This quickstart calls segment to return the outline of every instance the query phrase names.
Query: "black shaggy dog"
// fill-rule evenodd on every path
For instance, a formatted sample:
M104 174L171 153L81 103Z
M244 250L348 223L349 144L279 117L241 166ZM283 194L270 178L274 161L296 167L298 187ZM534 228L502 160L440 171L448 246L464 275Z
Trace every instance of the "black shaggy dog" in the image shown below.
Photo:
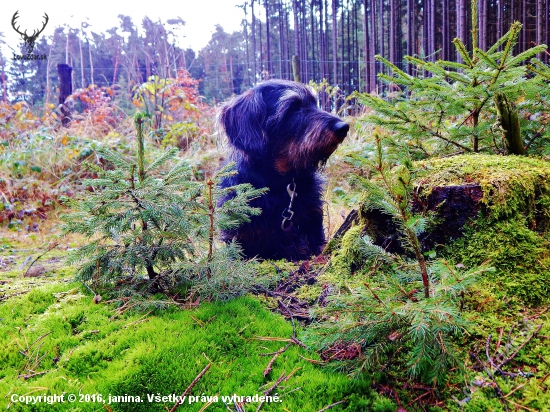
M222 107L219 120L227 135L231 148L231 159L237 163L237 174L222 181L222 187L243 183L249 183L256 188L270 188L266 195L252 201L251 205L262 209L262 215L251 217L251 221L235 230L227 231L221 235L226 242L234 239L241 245L246 256L250 258L301 260L320 253L325 242L323 227L322 180L316 170L325 162L347 135L349 126L338 118L318 108L316 97L310 88L300 83L280 80L269 80L260 84L229 102Z

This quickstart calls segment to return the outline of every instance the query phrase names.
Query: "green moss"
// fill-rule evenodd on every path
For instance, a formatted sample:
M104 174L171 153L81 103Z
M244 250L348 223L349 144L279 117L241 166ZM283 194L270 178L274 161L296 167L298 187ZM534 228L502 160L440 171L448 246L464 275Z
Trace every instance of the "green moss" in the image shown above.
M419 168L417 184L427 191L434 187L471 184L479 184L484 194L482 202L488 206L490 219L508 218L520 213L533 219L537 205L543 209L541 213L545 216L549 216L550 174L550 163L539 159L520 156L500 156L492 155L472 154L439 159L434 159L416 162L416 166Z
M537 306L550 301L550 242L546 237L526 227L525 218L518 218L497 222L489 222L485 220L479 220L467 229L465 236L445 248L443 255L468 267L474 267L489 259L491 266L495 266L496 272L486 273L483 283L496 291L499 296L515 297L532 306Z
M323 290L321 285L317 283L312 285L304 285L296 290L296 297L309 303L312 304L316 302Z
M342 237L340 248L333 254L332 266L335 270L347 275L351 274L352 268L363 260L363 255L361 252L361 245L362 227L359 225L350 228Z
M274 352L286 345L286 341L268 340L263 338L289 339L293 327L280 316L268 311L253 297L244 297L225 303L207 303L192 311L165 311L157 315L129 314L114 317L112 306L92 303L91 295L84 295L77 284L57 284L46 287L38 287L28 294L9 300L0 305L0 390L0 408L6 409L11 393L36 395L70 393L117 395L175 394L180 395L206 365L211 362L211 368L192 390L193 395L259 395L282 374L292 375L277 392L284 395L281 403L263 405L266 412L283 410L316 411L337 401L348 398L345 404L331 409L338 411L373 410L371 405L391 405L373 394L369 379L351 380L344 375L324 369L301 358L316 358L317 354L294 345L278 357L267 377L262 375L271 357L259 355ZM89 402L74 404L58 404L53 407L45 403L28 406L17 403L10 406L11 411L95 411L104 409L102 405ZM109 405L111 411L164 411L171 408L175 402L153 403L117 403ZM204 406L204 402L198 402L181 408L196 412ZM17 376L30 373L29 369L41 374L26 380ZM221 400L208 408L214 410L226 410ZM252 404L246 408L254 410L258 405ZM26 349L31 356L22 356Z

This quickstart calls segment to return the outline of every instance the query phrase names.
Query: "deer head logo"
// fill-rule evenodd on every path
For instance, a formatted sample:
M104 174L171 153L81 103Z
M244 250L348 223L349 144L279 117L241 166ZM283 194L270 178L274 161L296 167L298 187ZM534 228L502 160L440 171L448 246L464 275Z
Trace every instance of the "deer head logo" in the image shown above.
M48 15L45 12L44 15L45 20L43 23L43 27L39 30L34 30L32 35L28 35L26 29L23 33L19 29L20 26L16 27L16 20L19 16L18 15L18 11L16 11L12 18L12 26L17 33L21 35L21 37L25 42L25 47L28 55L34 51L35 43L40 33L43 31L47 24L49 19Z

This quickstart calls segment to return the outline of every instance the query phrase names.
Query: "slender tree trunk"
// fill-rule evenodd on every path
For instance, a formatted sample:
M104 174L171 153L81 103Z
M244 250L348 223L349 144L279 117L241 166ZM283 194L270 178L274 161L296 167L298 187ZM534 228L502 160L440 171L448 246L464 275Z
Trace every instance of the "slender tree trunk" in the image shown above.
M370 45L369 49L370 53L369 60L371 68L370 69L370 87L369 85L370 92L376 90L376 64L375 60L376 48L376 27L375 6L376 0L370 0L370 33L369 37Z
M320 80L326 79L325 65L324 63L325 57L324 50L325 52L324 29L324 8L322 0L318 0L319 14L319 44L320 52L319 50L320 68ZM322 107L324 107L324 101L322 101ZM321 94L321 99L323 99L323 94Z
M50 45L50 48L46 65L46 106L48 106L50 102L51 96L51 85L50 76L51 64L53 64L51 59L52 49L54 44L53 40ZM4 103L6 100L7 93L6 87L6 83L4 83Z
M390 0L389 5L390 5L389 18L389 59L392 63L396 64L396 52L395 48L396 36L396 27L397 23L395 17L396 0Z
M311 0L310 15L310 27L308 31L311 33L311 59L312 65L310 69L310 79L317 79L317 70L315 66L314 67L314 62L318 59L316 55L316 46L315 35L316 31L315 29L317 26L316 22L314 18L314 2L315 1Z
M478 4L479 12L478 19L479 41L479 48L484 51L488 50L487 49L487 0L478 0Z
M333 60L333 84L338 84L338 25L337 21L338 5L338 0L332 0L332 38Z
M381 56L388 57L385 53L386 53L385 40L385 27L388 27L385 23L384 16L384 0L379 0L377 13L378 15L378 37L379 45L378 52Z
M433 44L433 29L432 22L433 24L432 13L432 5L435 0L426 0L424 4L424 22L426 29L425 49L426 57L429 61L433 61L433 51L434 53Z
M264 65L265 61L264 56L264 48L263 37L262 22L260 18L258 21L259 30L258 28L259 38L259 54L260 52L259 60L261 72L261 79L264 80L265 78L265 70L266 66Z
M298 62L300 61L301 48L300 45L299 18L297 0L293 0L292 2L294 21L294 54L292 59L293 73L295 81L296 81L296 77L297 73L301 76L301 70L296 72L295 67L295 59L294 57L295 55ZM298 81L302 81L301 77Z
M120 55L120 44L117 40L117 46L115 59L114 66L113 77L112 84L116 84L118 80L118 70Z
M414 0L407 0L407 35L406 54L410 56L414 55L414 47L413 47L415 27ZM409 63L407 66L407 73L412 75L412 67Z
M68 96L72 94L72 67L66 64L61 64L61 63L57 65L57 69L59 80L59 100L60 110L62 114L62 125L67 126L70 121L70 112L69 108L65 105L65 101Z
M436 0L430 0L430 20L429 27L430 25L429 38L430 52L431 58L430 60L434 62L436 61L436 45L437 43L436 38L437 34L436 23Z
M283 19L282 0L277 0L278 17L278 26L279 42L278 46L279 60L278 74L279 78L284 78L283 71L283 62L282 62L284 54L284 28Z
M363 13L362 26L364 35L363 38L363 53L365 68L365 92L369 93L370 89L370 70L369 57L370 53L369 46L369 31L367 23L368 19L367 8L367 0L363 0Z
M254 9L254 4L255 0L251 0L251 5L252 27L251 33L252 37L252 48L253 70L254 68L253 75L252 84L256 84L257 72L257 61L256 54L257 56L256 49L257 51L256 40L256 19Z
M545 10L543 6L543 0L537 0L536 5L536 43L539 45L544 43L544 21L548 21L548 16L544 14ZM538 57L542 57L542 52L536 56Z
M79 43L80 60L81 82L81 88L85 88L84 69L83 53L82 48L82 43L79 34L79 39L78 37Z
M457 37L462 40L468 49L468 36L467 29L468 31L467 16L468 5L467 7L468 0L457 0L456 10L457 32ZM460 55L457 50L457 61L462 62L462 59Z
M267 62L267 66L268 76L271 76L273 71L272 66L272 60L270 36L271 31L270 30L270 22L269 5L269 1L265 0L266 23L266 42Z
M5 64L2 64L2 76L3 96L3 102L6 103L7 103L7 85L5 73ZM49 101L49 93L47 96L46 102L48 105Z
M545 16L544 21L545 19L545 31L546 35L545 44L550 45L550 0L546 0ZM544 60L548 65L549 59L549 55L545 53L544 56Z
M303 61L304 73L302 77L304 82L307 82L309 79L308 54L309 53L308 46L308 35L309 31L307 29L307 19L305 9L305 2L300 2L300 8L299 6L300 14L300 18L301 28L300 32L301 36L301 60Z
M95 84L94 79L94 71L92 55L91 46L89 40L88 43L89 52L90 68L90 80L92 85Z
M502 37L504 33L503 28L503 18L504 8L502 3L504 2L498 0L497 5L497 26L496 24L497 30L497 38L498 38Z

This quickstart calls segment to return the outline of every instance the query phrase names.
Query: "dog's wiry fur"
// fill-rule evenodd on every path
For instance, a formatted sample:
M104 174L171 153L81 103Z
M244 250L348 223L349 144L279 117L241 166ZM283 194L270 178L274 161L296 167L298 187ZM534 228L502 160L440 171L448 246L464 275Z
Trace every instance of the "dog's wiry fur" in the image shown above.
M302 260L320 253L325 242L323 227L322 180L317 171L320 165L324 163L346 136L349 126L338 118L318 108L316 98L310 88L299 83L280 80L270 80L260 84L224 105L220 111L219 121L227 136L231 149L231 159L237 163L237 174L228 178L221 184L225 187L247 182L258 188L269 187L268 193L252 201L251 205L262 209L262 215L251 217L251 221L235 230L227 231L222 234L224 241L235 240L240 243L246 256L273 259ZM295 216L285 226L287 230L281 228L283 211L289 206L290 198L286 188L290 184L295 184L296 197L292 209Z

